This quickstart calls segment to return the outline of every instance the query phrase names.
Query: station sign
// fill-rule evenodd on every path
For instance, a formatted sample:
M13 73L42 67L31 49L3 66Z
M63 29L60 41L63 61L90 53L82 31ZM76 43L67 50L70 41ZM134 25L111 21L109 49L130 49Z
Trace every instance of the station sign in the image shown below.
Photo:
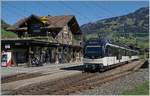
M23 45L20 43L15 43L15 45Z
M10 47L10 45L8 44L4 46L6 47L4 48L9 49Z
M42 15L41 20L44 24L47 24L48 22L48 17L47 16L43 16Z

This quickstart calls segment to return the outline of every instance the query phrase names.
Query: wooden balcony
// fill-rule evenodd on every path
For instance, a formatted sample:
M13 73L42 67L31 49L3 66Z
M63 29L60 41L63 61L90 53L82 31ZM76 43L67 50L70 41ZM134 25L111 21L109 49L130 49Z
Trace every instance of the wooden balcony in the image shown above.
M52 37L48 36L36 36L32 37L24 37L18 38L20 37L14 38L4 38L1 40L34 40L43 41L55 43L58 43L58 41Z
M54 37L46 36L36 36L32 37L24 37L18 38L20 37L14 38L4 38L1 40L35 40L40 42L44 41L43 42L55 43L62 44L64 43L62 42L57 41L59 40L52 38ZM63 44L65 44L76 46L81 46L80 42L82 41L79 39L74 39L71 41Z

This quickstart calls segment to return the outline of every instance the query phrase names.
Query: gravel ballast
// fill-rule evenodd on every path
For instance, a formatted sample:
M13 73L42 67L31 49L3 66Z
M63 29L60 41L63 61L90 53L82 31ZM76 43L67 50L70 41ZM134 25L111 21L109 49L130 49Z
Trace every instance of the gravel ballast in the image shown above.
M141 69L135 72L125 76L119 78L109 82L103 83L105 84L99 85L100 86L94 88L94 89L82 91L82 92L75 93L75 94L82 95L118 95L122 94L123 91L128 90L135 88L135 86L139 85L140 84L144 83L144 81L149 80L149 69L147 68L145 69Z

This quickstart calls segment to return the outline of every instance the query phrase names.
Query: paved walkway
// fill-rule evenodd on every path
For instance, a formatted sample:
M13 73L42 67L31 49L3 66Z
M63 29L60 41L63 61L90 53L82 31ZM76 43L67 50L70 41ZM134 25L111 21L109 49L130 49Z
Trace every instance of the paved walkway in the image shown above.
M4 76L16 74L23 73L34 73L39 72L43 74L47 74L49 75L45 75L41 76L28 79L15 81L7 83L5 83L1 84L2 92L2 94L7 94L7 92L9 92L15 89L17 89L24 86L35 83L38 83L50 80L55 80L57 79L66 77L72 75L81 73L83 71L75 70L59 70L62 68L66 68L70 67L79 66L83 64L81 63L79 64L63 64L47 65L40 67L31 67L27 68L21 67L12 67L8 69L9 68L2 68L2 75ZM8 72L5 72L6 71Z
M11 67L7 68L5 67L1 67L1 75L2 77L5 76L13 75L23 73L29 73L40 72L45 71L46 72L50 70L57 69L65 67L69 67L77 65L78 67L78 65L82 65L82 63L70 63L72 64L68 63L64 63L66 64L46 64L42 66L36 67L22 67L24 66L20 67Z

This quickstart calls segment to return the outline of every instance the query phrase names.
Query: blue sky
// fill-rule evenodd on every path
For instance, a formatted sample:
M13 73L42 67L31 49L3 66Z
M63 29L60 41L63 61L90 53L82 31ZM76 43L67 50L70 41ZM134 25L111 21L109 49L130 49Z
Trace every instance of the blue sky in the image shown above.
M81 25L90 22L94 22L94 21L106 18L115 17L113 16L118 16L130 13L131 12L133 12L138 9L142 7L147 7L148 5L148 1L104 1L83 1L60 1L4 1L0 4L2 5L1 10L1 14L2 12L1 18L5 20L6 22L10 24L14 24L16 21L20 19L28 16L32 14L35 14L40 16L51 15L55 16L56 15L75 15L77 20L80 26Z

